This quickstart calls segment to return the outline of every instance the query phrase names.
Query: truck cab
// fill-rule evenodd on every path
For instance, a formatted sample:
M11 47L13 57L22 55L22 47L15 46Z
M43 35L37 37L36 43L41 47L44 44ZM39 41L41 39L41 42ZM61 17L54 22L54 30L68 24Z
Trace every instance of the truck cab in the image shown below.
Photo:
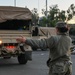
M72 45L71 50L73 55L74 54L75 56L75 24L71 24L70 26L69 35L71 37L72 41Z
M72 38L72 42L74 46L75 44L75 25L71 25L69 32L69 36Z

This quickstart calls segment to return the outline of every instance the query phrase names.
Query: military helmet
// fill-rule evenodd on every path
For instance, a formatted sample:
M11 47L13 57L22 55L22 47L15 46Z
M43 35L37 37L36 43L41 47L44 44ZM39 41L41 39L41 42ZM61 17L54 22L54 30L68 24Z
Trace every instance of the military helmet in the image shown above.
M67 27L67 26L66 22L63 22L61 21L56 23L56 27L62 28L63 27Z

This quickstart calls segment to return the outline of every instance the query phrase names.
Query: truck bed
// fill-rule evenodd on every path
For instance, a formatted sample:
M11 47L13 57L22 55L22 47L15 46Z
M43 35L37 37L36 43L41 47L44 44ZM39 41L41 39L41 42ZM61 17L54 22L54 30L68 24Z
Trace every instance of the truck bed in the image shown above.
M0 41L1 39L3 43L16 43L16 38L22 36L26 37L27 38L31 37L31 32L27 30L0 30Z

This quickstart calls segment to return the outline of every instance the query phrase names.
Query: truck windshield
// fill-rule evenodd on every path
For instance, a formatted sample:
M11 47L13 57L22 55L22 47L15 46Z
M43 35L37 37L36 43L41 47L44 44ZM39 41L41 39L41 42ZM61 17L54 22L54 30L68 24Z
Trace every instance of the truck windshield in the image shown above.
M0 23L0 30L29 30L30 20L8 20L5 22Z
M70 35L75 35L75 27L74 27L70 29L69 34Z

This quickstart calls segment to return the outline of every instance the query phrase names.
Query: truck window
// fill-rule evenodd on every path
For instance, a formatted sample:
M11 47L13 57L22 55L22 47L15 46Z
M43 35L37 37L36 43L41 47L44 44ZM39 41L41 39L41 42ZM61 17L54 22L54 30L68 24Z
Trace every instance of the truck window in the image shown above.
M75 27L74 27L70 29L69 34L70 35L75 35Z
M30 20L8 20L5 22L0 23L0 30L29 30L29 28Z

